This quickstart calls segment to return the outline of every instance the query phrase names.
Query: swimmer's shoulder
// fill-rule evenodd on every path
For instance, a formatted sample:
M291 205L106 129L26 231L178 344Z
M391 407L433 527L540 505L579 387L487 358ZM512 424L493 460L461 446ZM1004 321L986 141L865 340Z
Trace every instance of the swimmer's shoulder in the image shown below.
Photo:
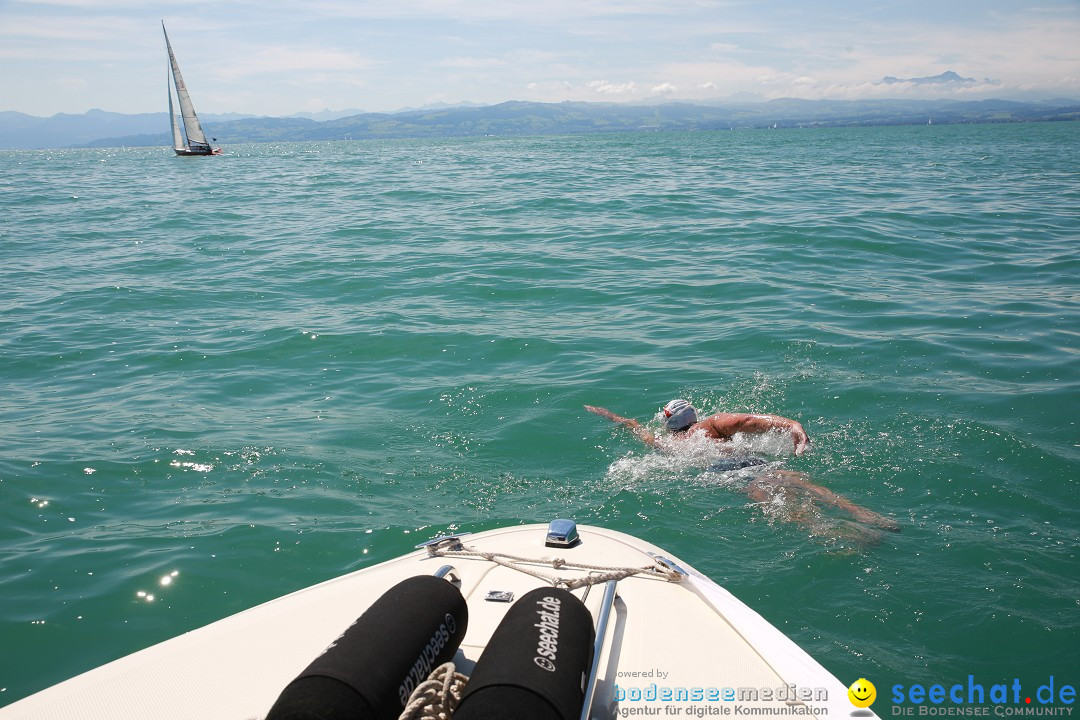
M700 420L689 428L687 432L689 435L700 431L710 438L725 438L730 436L725 430L725 423L730 421L733 416L727 413L717 413Z

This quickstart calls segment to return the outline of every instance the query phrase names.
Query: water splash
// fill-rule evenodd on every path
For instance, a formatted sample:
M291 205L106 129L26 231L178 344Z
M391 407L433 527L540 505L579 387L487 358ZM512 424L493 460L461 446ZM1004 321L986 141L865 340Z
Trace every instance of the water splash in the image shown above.
M853 503L812 481L805 473L784 469L782 462L765 459L781 457L790 449L790 438L785 432L772 432L758 435L737 435L730 443L719 443L699 433L683 439L661 434L658 439L658 451L641 454L631 453L613 462L606 473L607 482L619 490L646 490L660 495L724 487L749 498L742 506L756 509L769 525L793 524L804 529L810 538L831 546L843 547L875 545L882 540L882 529L893 530L898 528L895 523ZM731 460L757 461L748 467L731 467Z

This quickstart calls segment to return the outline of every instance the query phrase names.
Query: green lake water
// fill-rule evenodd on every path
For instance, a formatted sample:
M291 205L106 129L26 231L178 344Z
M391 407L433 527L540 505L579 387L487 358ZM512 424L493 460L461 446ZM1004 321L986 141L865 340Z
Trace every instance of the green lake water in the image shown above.
M1078 683L1080 660L1080 123L1059 123L226 146L225 157L184 159L163 148L0 152L0 706L114 658L310 584L401 554L436 534L569 517L633 534L661 546L718 581L797 642L846 684L864 676L878 685L877 713L886 716L892 684L966 682ZM754 446L774 461L900 523L902 532L852 538L838 513L811 508L815 522L795 522L807 508L750 501L738 476L703 470L706 451L657 453L582 407L597 404L657 427L656 409L672 397L687 397L701 409L776 413L802 422L813 449L796 459L776 437Z

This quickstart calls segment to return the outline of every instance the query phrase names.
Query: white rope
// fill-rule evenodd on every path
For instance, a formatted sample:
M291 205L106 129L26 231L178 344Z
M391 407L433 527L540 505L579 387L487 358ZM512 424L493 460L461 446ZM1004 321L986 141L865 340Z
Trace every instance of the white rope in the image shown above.
M477 551L473 549L454 549L444 548L439 545L428 546L429 555L438 556L479 557L511 569L517 570L542 580L554 586L572 589L606 582L610 580L619 580L635 575L642 574L672 582L679 582L683 576L677 571L664 566L656 562L650 565L638 567L628 567L606 566L569 562L561 558L542 560L499 553ZM568 569L598 571L599 574L591 574L583 577L567 579L546 574L534 569L524 567L518 563L550 566L556 570L564 568Z
M435 668L425 681L418 685L409 698L398 720L449 720L461 699L463 691L468 679L464 674L456 672L454 662L447 662Z

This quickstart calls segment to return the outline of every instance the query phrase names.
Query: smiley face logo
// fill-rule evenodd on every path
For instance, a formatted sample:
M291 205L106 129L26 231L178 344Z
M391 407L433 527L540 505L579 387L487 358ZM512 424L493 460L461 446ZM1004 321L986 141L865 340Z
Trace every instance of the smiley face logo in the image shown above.
M870 706L876 698L876 688L872 683L864 678L860 678L849 687L848 694L849 699L854 706L861 708L866 708Z

